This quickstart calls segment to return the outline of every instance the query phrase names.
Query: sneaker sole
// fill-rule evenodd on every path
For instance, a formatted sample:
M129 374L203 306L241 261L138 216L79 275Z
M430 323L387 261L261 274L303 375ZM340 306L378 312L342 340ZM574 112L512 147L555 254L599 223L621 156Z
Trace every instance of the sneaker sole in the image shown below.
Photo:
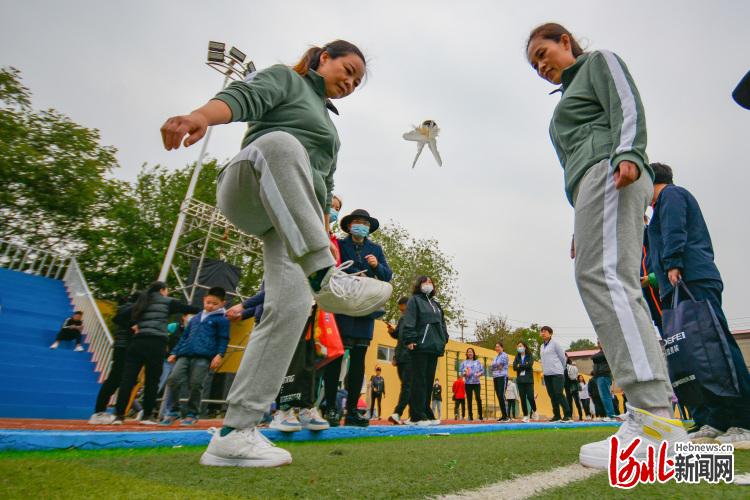
M199 464L206 466L262 468L269 468L282 466L293 463L291 456L283 459L266 459L262 460L254 459L224 458L206 452L205 451L200 460Z
M694 444L719 444L719 442L716 438L706 437L699 437L697 438L692 438L691 437L690 442Z
M584 454L583 452L579 452L579 463L583 466L589 468L600 470L608 470L609 460L608 456L603 458L600 456Z
M397 420L392 417L389 417L388 420L391 423L395 425L403 425L403 422Z
M309 430L312 431L322 431L327 430L331 427L330 426L329 424L306 424L308 425L303 425L303 429Z
M301 426L298 427L294 426L295 427L277 426L269 425L269 429L277 430L282 432L289 433L297 432L302 430Z

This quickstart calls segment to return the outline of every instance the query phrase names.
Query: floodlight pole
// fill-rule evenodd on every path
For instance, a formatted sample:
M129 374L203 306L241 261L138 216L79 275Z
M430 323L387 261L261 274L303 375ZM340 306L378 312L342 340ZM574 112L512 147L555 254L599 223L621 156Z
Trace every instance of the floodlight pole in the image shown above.
M177 221L171 239L159 276L158 281L166 282L176 249L179 238L185 223L186 216L185 209L188 202L193 196L201 170L203 165L203 161L207 152L207 148L212 132L213 126L209 126L207 130L199 155L197 163L193 170L189 185L181 205ZM220 90L225 88L231 77L227 73Z

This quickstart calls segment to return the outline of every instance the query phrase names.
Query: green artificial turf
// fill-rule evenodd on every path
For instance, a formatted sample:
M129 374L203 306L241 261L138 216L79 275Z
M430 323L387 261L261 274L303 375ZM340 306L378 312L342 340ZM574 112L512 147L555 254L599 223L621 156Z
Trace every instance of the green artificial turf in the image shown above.
M2 498L128 498L189 499L266 498L418 498L476 488L503 480L576 462L580 445L609 435L611 428L517 431L436 437L422 436L362 439L313 443L286 443L282 446L292 452L294 461L292 465L274 469L216 468L199 466L198 459L204 448L34 452L0 452L0 490Z

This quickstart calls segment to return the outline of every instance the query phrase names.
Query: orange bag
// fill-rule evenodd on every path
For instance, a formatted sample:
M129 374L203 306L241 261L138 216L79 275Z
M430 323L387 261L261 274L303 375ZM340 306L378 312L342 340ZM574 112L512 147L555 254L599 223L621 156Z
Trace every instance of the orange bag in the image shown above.
M314 320L312 323L312 328L308 328L305 339L310 340L311 329L313 333L313 340L315 348L315 368L319 369L344 354L344 348L336 322L333 314L322 310L318 309L316 304L313 311Z

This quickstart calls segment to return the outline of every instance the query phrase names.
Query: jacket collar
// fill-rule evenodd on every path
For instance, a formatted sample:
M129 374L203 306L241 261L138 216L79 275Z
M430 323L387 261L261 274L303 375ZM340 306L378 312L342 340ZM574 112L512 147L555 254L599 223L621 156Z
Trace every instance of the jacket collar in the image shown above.
M564 69L561 75L561 86L559 90L564 93L566 89L570 86L577 73L588 58L589 54L588 53L584 53L577 58L574 64Z
M326 98L325 93L325 82L323 77L317 72L315 70L309 69L307 75L307 79L310 81L315 92L324 99L326 108L335 114L339 116L339 112L330 99Z

